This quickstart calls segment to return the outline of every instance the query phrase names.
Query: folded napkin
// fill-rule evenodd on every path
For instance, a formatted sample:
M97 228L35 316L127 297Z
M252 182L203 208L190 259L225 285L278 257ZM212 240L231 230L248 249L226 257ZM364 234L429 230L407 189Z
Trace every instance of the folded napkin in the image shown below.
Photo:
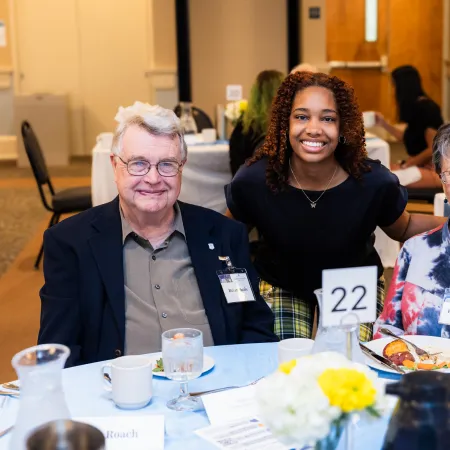
M418 181L421 179L421 174L419 169L417 166L413 166L405 169L403 169L392 171L393 175L394 173L398 178L401 185L406 186Z

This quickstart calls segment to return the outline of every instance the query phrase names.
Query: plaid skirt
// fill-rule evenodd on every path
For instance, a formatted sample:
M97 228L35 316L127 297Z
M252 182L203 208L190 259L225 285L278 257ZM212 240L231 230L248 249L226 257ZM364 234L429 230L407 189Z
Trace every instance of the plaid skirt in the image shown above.
M275 318L274 332L280 339L297 338L311 338L313 330L316 304L312 304L300 298L295 296L290 292L284 289L272 285L261 279L259 286L261 295L273 311ZM384 277L378 278L377 289L377 318L382 311L384 303L385 293L385 282ZM372 340L373 330L373 323L360 324L360 340L365 342Z

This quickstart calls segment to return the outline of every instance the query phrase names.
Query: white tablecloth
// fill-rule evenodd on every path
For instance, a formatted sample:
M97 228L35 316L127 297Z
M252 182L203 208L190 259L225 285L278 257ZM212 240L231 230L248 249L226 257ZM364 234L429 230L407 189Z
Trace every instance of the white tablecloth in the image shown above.
M375 247L380 257L384 267L394 267L396 259L400 249L400 244L390 238L378 227L375 232L376 239L375 243ZM369 157L372 159L378 159L385 167L390 168L390 149L388 143L378 138L366 137L366 145Z
M180 200L212 209L221 213L225 213L226 205L223 187L231 181L231 174L229 164L228 144L224 142L218 142L215 144L189 145L187 161L183 170L183 177ZM99 136L97 144L93 149L92 170L92 201L95 206L111 201L117 194L117 190L110 161L110 140L105 133ZM384 267L393 267L399 250L399 244L388 237L379 227L375 232L376 238L375 247L380 256ZM390 151L388 143L378 138L368 137L366 142L369 155L371 159L379 159L384 166L390 167Z
M444 205L445 198L446 198L444 193L439 193L435 195L434 202L434 215L443 217L445 215L444 210Z
M180 393L178 383L165 378L153 377L153 399L147 407L134 411L121 410L117 408L104 390L101 374L101 368L104 363L96 363L63 370L63 384L67 403L72 417L89 417L120 416L124 417L136 415L142 416L162 413L165 417L165 450L189 449L202 450L215 450L212 445L196 436L193 430L210 425L205 411L183 413L170 410L166 407L166 402ZM277 366L277 343L252 344L210 347L205 348L205 354L214 358L215 366L211 371L189 382L190 392L214 389L220 387L247 384L276 370ZM361 422L355 431L356 449L377 450L381 449L389 418L389 414L369 424ZM0 412L0 431L15 423L18 409L19 399L8 398L8 403ZM3 438L0 438L0 450L7 450L11 432ZM379 377L398 380L400 376L379 371ZM341 442L338 450L344 450Z
M227 142L217 142L216 144L192 145L188 145L188 158L183 170L181 192L179 198L181 201L202 206L216 211L224 214L227 208L224 193L224 186L230 182L232 178L230 170L229 155L229 147Z

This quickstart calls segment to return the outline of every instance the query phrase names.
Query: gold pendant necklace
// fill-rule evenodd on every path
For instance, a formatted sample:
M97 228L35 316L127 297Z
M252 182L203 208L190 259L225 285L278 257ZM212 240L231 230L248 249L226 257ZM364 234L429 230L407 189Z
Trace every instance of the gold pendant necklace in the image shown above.
M335 169L332 176L329 181L325 189L315 201L311 200L307 194L304 191L296 177L291 165L290 158L289 160L289 166L291 173L293 176L295 181L302 192L307 199L310 203L311 208L316 208L317 203L328 189L336 173L338 165L336 165Z

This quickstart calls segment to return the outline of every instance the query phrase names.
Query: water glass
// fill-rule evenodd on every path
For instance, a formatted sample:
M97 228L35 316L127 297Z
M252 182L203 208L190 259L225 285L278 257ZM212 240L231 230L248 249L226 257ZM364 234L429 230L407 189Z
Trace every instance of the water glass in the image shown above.
M188 386L188 381L199 377L203 370L203 336L201 331L189 328L177 328L162 333L162 356L165 376L170 379L180 382L180 394L177 398L170 400L167 404L168 408L179 411L193 411L201 408L201 401L198 399L189 395Z

